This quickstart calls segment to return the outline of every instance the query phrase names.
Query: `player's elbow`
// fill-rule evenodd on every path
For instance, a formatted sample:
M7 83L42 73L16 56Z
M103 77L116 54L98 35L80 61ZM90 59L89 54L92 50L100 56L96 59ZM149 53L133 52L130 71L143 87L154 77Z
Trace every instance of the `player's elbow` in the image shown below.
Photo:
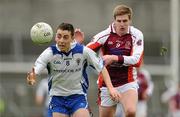
M138 62L133 66L136 67L140 67L141 66L141 62L140 61Z
M135 58L134 56L134 61L132 62L134 62L133 66L136 67L140 67L141 66L143 57L141 56L136 56Z

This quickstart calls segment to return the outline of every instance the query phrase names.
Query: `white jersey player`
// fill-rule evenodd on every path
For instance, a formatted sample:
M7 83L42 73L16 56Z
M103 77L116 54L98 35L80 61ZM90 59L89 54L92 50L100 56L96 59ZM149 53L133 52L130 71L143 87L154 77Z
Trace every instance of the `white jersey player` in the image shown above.
M74 29L72 25L67 23L63 23L58 26L55 38L56 44L49 47L40 55L36 61L34 66L32 72L28 73L27 80L30 85L33 85L35 82L36 75L40 74L46 67L49 75L48 88L50 97L49 110L48 108L49 113L48 117L67 117L71 115L74 117L89 117L89 113L87 109L88 105L86 93L89 85L87 76L86 72L86 68L88 65L94 67L99 73L101 72L104 78L104 80L109 90L110 96L111 94L112 99L118 101L120 94L116 91L111 83L109 75L106 69L103 64L103 60L99 57L90 49L84 46L79 44L74 41Z

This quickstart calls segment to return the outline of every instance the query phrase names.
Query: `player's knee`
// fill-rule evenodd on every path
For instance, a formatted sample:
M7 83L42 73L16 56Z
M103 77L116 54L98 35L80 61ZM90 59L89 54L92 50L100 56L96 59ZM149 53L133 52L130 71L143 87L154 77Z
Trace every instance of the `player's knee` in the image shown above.
M134 108L128 108L126 111L126 117L135 117L136 109Z

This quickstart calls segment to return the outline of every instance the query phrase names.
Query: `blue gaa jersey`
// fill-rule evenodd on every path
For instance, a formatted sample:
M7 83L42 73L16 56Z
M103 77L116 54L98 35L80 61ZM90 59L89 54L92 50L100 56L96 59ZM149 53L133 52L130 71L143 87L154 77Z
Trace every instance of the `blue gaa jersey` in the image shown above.
M47 48L37 59L34 66L36 74L40 74L46 67L48 69L48 73L50 76L48 83L50 96L67 96L75 94L86 94L89 84L86 69L88 65L91 66L96 69L98 73L102 71L103 67L104 67L102 58L98 57L96 53L90 49L86 47L75 42L74 41L71 45L71 50L67 53L61 52L61 50L56 46L58 45L53 45Z

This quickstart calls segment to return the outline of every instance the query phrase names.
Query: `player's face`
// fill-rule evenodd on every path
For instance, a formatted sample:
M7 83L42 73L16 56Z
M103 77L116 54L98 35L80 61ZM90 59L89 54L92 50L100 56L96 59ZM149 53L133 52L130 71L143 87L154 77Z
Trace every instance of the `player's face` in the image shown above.
M62 52L68 52L70 49L71 42L73 41L73 36L72 36L70 31L66 30L64 30L58 29L56 35L55 40L59 48Z
M120 15L115 17L117 18L114 20L115 25L114 26L116 33L121 36L127 33L128 31L128 27L130 26L131 22L131 20L130 20L128 15Z

